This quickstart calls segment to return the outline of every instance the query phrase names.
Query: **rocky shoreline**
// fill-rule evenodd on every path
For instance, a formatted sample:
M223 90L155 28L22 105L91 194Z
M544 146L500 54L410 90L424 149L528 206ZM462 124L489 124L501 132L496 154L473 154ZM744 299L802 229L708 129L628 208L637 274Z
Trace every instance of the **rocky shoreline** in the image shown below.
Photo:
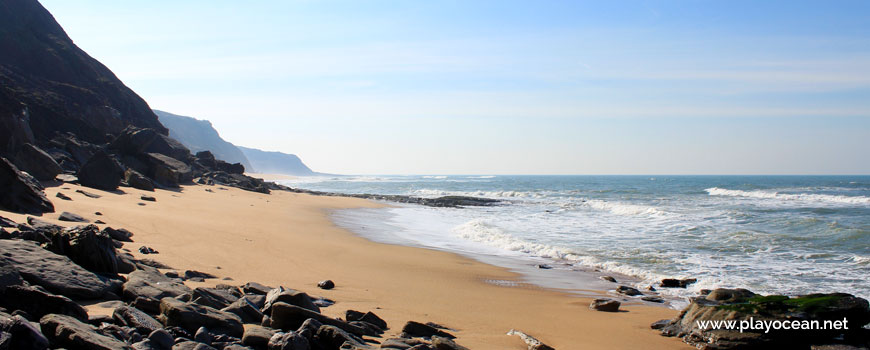
M35 225L0 218L3 227L0 231L0 309L0 349L199 349L397 349L464 349L446 327L431 323L407 322L398 337L382 339L381 335L390 327L373 312L348 310L344 319L328 317L320 313L321 308L331 306L334 301L310 296L304 292L279 286L275 288L252 282L236 286L226 279L212 288L199 287L191 289L184 284L184 280L201 281L218 277L190 270L180 273L172 271L161 272L152 261L139 260L119 249L132 242L133 233L122 229L105 228L101 230L95 225L66 228L31 220ZM79 302L100 299L101 305L113 309L112 317L89 315ZM322 281L319 288L330 289L336 285L331 281Z

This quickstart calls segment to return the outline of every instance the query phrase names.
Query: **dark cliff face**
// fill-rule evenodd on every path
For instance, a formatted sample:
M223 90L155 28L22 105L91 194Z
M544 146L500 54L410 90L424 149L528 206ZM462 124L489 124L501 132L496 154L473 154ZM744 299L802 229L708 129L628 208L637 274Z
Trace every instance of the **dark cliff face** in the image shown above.
M96 143L106 142L106 134L116 134L129 125L153 129L166 135L169 131L162 126L145 101L122 83L109 69L77 47L47 10L35 0L0 0L0 155L11 153L24 142L43 143L52 138L56 132L72 132L85 141Z

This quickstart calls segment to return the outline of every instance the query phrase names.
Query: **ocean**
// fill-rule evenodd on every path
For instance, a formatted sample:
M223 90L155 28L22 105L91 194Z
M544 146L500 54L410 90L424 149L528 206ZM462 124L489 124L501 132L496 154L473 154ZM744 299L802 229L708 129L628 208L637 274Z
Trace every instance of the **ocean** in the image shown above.
M339 210L331 214L337 224L377 242L430 248L454 252L520 272L529 283L581 293L590 289L613 289L617 285L599 280L596 276L613 275L622 283L644 290L664 278L695 278L699 281L685 289L657 288L674 308L684 304L684 297L695 295L701 290L720 287L749 289L757 293L798 295L816 292L846 292L870 299L870 176L449 176L367 176L305 177L280 182L302 189L346 193L397 194L425 197L460 195L501 199L504 204L491 207L441 208L394 204L392 208ZM536 265L547 265L553 269L539 269Z

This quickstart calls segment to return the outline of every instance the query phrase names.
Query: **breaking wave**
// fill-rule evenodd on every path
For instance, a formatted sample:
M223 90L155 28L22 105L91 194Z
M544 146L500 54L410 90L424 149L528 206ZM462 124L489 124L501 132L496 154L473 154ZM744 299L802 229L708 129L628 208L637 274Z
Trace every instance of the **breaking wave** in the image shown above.
M765 191L757 190L751 191L733 190L714 187L705 189L708 194L712 196L721 196L740 197L764 199L774 199L784 201L793 201L808 202L827 203L848 204L855 205L870 204L870 197L862 196L846 196L838 195L816 194L803 193L795 194L789 194L772 191Z

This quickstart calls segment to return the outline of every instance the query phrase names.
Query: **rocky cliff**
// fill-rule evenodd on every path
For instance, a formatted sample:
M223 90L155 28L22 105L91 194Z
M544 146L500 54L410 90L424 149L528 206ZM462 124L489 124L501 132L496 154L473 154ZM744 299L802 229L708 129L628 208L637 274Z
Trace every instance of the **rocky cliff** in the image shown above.
M300 158L293 154L288 154L280 152L268 151L264 151L257 149L248 148L239 146L238 147L250 161L252 165L257 172L269 174L281 174L301 176L306 176L319 175L302 162Z
M81 140L91 143L107 142L106 134L116 134L129 125L152 129L164 135L168 132L160 123L145 101L121 82L110 70L76 46L49 12L34 0L1 0L0 5L0 155L11 156L22 144L31 143L43 146L58 133L72 132Z
M218 159L231 163L239 163L243 165L247 171L256 171L242 152L233 144L224 140L214 128L210 122L206 120L200 120L190 117L177 115L159 110L153 110L158 116L161 123L169 129L169 136L179 141L192 151L196 152L208 150Z

